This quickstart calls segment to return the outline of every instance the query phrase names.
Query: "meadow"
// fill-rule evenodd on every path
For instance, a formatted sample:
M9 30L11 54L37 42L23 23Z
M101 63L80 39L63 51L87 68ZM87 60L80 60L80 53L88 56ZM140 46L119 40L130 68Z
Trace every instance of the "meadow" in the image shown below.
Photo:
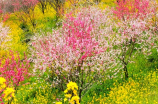
M4 0L0 2L0 96L0 104L157 104L158 102L158 0Z

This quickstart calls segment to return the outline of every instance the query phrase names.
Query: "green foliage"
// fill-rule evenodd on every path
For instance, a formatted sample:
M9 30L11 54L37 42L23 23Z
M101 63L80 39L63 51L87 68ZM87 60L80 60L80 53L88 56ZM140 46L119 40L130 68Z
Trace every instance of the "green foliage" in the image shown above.
M158 67L158 53L156 49L152 49L152 53L148 56L148 61L150 64L150 68L153 69L157 69Z
M31 77L31 78L24 82L28 82L26 83L17 90L16 96L13 102L18 104L23 103L33 104L31 103L33 102L35 104L52 104L52 102L55 102L56 98L60 98L59 97L60 92L55 88L52 87L51 84L44 80L45 79L35 77Z

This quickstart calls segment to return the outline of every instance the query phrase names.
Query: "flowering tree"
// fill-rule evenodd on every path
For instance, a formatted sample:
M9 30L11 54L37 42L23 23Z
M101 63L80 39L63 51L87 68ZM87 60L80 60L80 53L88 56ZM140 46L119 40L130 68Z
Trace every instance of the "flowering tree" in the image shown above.
M76 14L76 17L73 17L71 13L67 14L66 18L63 23L63 27L57 31L58 30L54 30L53 35L48 35L44 37L39 38L35 37L34 40L37 40L31 44L33 45L34 49L33 54L34 59L35 67L34 73L38 68L43 70L45 72L47 68L50 69L53 77L54 82L58 84L63 90L63 83L69 82L70 80L78 83L79 87L79 97L81 98L82 93L87 90L88 87L96 80L101 76L99 74L104 68L101 67L102 60L98 60L100 59L100 54L106 51L107 47L107 44L105 40L100 36L96 34L94 34L98 32L100 26L101 26L102 22L106 22L107 21L103 21L97 22L102 19L101 18L105 16L106 17L102 11L98 9L92 8L83 8L80 12Z
M148 9L149 5L149 0L118 0L120 1L116 3L116 10L114 10L114 15L115 13L118 17L119 18L123 19L124 21L130 18L137 18L138 16L142 16L144 17L149 11L149 7Z
M157 40L157 36L155 32L156 27L150 26L153 25L149 22L148 22L152 17L154 15L153 11L154 9L153 8L149 9L150 4L149 1L133 0L128 0L124 1L120 1L120 2L116 4L116 10L114 10L114 14L116 14L120 20L120 21L114 23L113 30L115 37L111 37L111 36L108 37L113 44L113 48L111 49L114 56L112 57L117 57L116 60L119 59L123 66L123 68L125 75L126 80L128 77L128 73L127 66L130 61L131 61L130 58L134 56L135 51L147 52L147 48L148 48L148 52L150 51L153 45L152 43Z
M9 55L12 57L7 59L6 58L5 63L2 63L0 60L0 76L6 79L6 82L7 86L14 86L16 91L17 89L17 88L20 84L20 82L24 81L24 79L29 77L29 75L28 71L29 67L30 67L29 62L26 58L25 56L25 59L22 61L21 61L19 56L17 55L18 56L13 55L13 51L12 53L11 51Z

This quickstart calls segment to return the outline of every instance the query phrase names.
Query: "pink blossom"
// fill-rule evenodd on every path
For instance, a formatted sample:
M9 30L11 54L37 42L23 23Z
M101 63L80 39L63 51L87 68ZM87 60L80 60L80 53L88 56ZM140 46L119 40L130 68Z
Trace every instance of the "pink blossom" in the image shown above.
M22 62L19 57L20 56L16 56L16 58L13 54L13 52L9 52L11 53L9 54L11 57L12 58L8 58L6 59L4 64L0 64L2 67L1 66L0 71L1 75L0 76L5 78L7 81L7 85L10 85L12 82L14 87L19 86L19 83L23 81L24 81L24 79L29 77L28 68L30 67L29 62L27 59L23 59L25 60Z

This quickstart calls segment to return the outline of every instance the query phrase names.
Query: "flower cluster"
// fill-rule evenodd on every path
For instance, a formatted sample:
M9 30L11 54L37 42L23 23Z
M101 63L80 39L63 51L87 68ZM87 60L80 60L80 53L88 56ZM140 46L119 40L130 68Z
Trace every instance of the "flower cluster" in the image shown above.
M76 83L71 81L67 84L67 89L64 91L65 95L64 103L65 102L68 100L69 100L69 103L72 104L80 104L79 101L80 98L79 97L77 93L78 87Z
M1 103L4 104L3 102L9 102L14 96L15 98L15 90L13 88L7 87L6 86L6 79L5 79L2 77L0 77L0 96L1 94L0 101Z
M6 87L6 83L5 85L6 81L3 77L0 77L0 91Z
M22 62L18 54L16 57L14 54L14 52L11 52L8 54L12 57L10 58L8 58L6 59L4 64L3 65L0 60L0 70L1 75L0 76L5 78L7 80L6 84L9 85L15 86L15 87L19 86L20 82L25 81L23 80L27 77L28 79L29 75L28 70L30 66L29 63L29 62L26 58L26 56Z
M117 2L116 9L115 11L114 9L114 14L115 14L120 18L124 20L128 19L132 17L137 18L139 16L144 17L144 15L148 14L149 11L150 13L149 6L149 0L119 0L119 2Z
M15 97L15 93L14 95L15 90L13 88L9 88L7 87L5 91L4 89L4 97L5 101L7 101L11 100L12 97Z

